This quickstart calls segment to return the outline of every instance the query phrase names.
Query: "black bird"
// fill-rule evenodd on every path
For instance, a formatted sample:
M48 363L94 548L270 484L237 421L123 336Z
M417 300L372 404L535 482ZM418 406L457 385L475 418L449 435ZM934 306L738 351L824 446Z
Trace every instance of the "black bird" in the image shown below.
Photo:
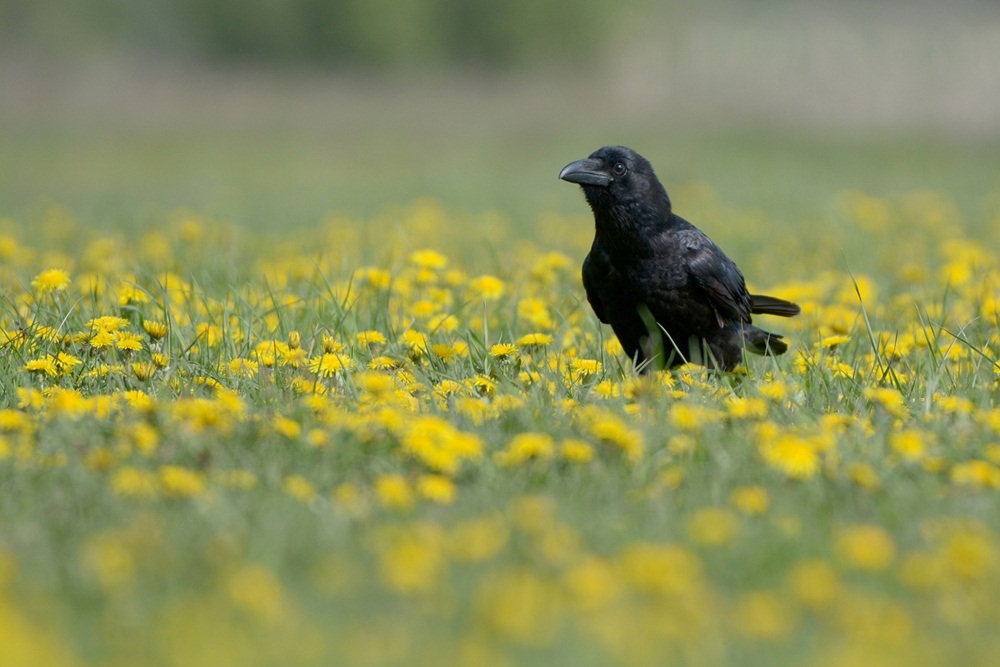
M743 275L733 261L698 228L674 213L667 193L647 160L636 152L623 146L606 146L562 169L560 179L580 184L595 217L596 235L581 271L588 300L600 321L610 324L622 346L641 372L658 367L670 368L689 362L730 371L742 361L742 348L758 354L783 354L788 347L781 337L752 325L752 314L767 314L790 317L801 312L798 305L774 297L748 294Z

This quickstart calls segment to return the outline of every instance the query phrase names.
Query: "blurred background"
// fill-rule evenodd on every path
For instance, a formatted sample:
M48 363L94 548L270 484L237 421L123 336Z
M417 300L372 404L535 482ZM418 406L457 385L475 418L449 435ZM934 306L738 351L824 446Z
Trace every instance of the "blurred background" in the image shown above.
M185 207L254 227L279 229L315 223L334 212L366 217L390 205L429 195L458 210L499 212L530 230L541 211L585 213L578 191L555 177L562 165L608 143L624 143L647 155L672 193L677 185L705 182L727 203L791 221L823 213L844 189L858 188L876 195L924 189L943 191L958 201L968 219L983 219L1000 189L1000 3L993 0L846 2L708 0L704 1L498 0L484 4L457 0L177 0L152 3L126 0L0 0L0 215L26 221L53 204L65 205L88 224L126 226L158 219L162 211Z

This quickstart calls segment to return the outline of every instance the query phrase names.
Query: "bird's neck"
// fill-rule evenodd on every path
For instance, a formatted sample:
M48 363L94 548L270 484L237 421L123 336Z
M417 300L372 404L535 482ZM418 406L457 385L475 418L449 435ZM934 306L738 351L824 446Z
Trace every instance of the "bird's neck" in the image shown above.
M595 217L595 230L598 241L609 253L625 261L647 257L651 257L654 253L653 239L674 226L675 220L669 200L664 193L663 198L653 207L646 201L620 202L597 201L591 202Z

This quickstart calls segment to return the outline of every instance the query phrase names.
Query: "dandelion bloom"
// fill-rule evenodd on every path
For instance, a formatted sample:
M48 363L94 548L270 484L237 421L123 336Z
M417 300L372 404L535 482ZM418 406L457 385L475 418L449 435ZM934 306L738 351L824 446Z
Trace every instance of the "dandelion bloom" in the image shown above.
M873 572L885 570L895 558L896 552L895 546L891 536L879 526L868 524L862 524L847 527L841 530L836 537L836 545L838 553L845 562L856 569Z
M518 338L514 343L519 347L526 347L531 348L536 347L540 348L549 346L554 342L554 338L551 335L543 333L530 333Z
M152 339L157 340L161 339L167 335L167 326L165 323L151 320L144 320L142 324L145 331Z
M301 475L291 475L285 477L282 482L282 489L289 495L305 505L312 502L318 495L313 484Z
M165 465L160 468L159 480L164 493L169 496L179 498L192 498L203 494L207 488L204 477L200 472L175 465Z
M787 602L772 591L751 591L741 595L736 601L732 617L736 632L748 638L758 640L777 640L788 636L795 627L795 615Z
M734 507L742 513L751 516L755 516L764 513L768 508L770 504L770 498L767 490L760 486L741 486L733 490L730 495L730 501Z
M534 459L541 460L547 460L553 458L555 451L555 445L552 437L545 433L535 433L527 432L515 435L504 450L496 453L494 459L500 466L515 466Z
M376 492L382 505L387 508L402 511L410 509L414 503L413 492L406 478L398 474L381 475L376 481Z
M836 600L841 587L834 567L825 561L817 559L801 561L791 568L786 576L786 583L794 598L803 605L816 610L828 607Z
M421 496L438 504L447 505L453 503L456 495L456 487L454 482L445 476L429 474L421 476L417 482L417 490Z
M721 547L733 542L739 530L739 522L737 516L727 509L716 507L704 507L694 512L687 524L687 533L692 542L704 547Z
M348 370L353 366L352 360L348 356L333 352L329 352L309 360L309 370L314 373L322 377L332 377Z
M367 347L386 344L387 339L381 332L373 330L368 330L366 331L362 331L356 334L355 338L359 345Z
M578 463L585 463L591 461L594 456L594 448L589 442L578 439L567 439L562 442L560 446L560 453L565 460Z
M40 373L44 373L50 376L55 377L58 373L58 368L54 358L50 356L41 358L30 360L23 367L25 371Z
M785 433L777 436L775 441L761 443L760 450L765 461L769 465L782 471L789 477L795 479L810 479L819 471L820 463L820 458L818 449L812 441L803 436L793 433Z
M515 357L517 356L518 349L516 345L507 343L499 343L491 346L490 351L490 355L499 359L505 359Z
M70 277L67 271L59 269L48 269L36 275L34 279L31 281L31 285L36 292L41 295L48 294L65 290L70 284Z
M496 300L502 297L505 291L505 286L503 281L496 277L491 275L483 275L472 280L469 285L472 290L483 299L489 301Z

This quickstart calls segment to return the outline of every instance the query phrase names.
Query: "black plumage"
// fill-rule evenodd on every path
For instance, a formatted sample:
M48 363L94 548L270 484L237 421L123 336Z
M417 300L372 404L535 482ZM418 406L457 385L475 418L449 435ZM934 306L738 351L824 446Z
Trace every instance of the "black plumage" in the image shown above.
M629 148L609 145L563 168L559 178L580 184L595 217L595 240L583 264L583 281L588 300L600 321L610 324L624 349L642 372L655 367L674 367L689 361L728 371L740 364L744 348L758 354L781 354L788 349L782 337L752 325L754 313L792 317L800 312L798 305L773 297L749 294L742 273L731 259L698 228L674 213L667 193L647 160Z

